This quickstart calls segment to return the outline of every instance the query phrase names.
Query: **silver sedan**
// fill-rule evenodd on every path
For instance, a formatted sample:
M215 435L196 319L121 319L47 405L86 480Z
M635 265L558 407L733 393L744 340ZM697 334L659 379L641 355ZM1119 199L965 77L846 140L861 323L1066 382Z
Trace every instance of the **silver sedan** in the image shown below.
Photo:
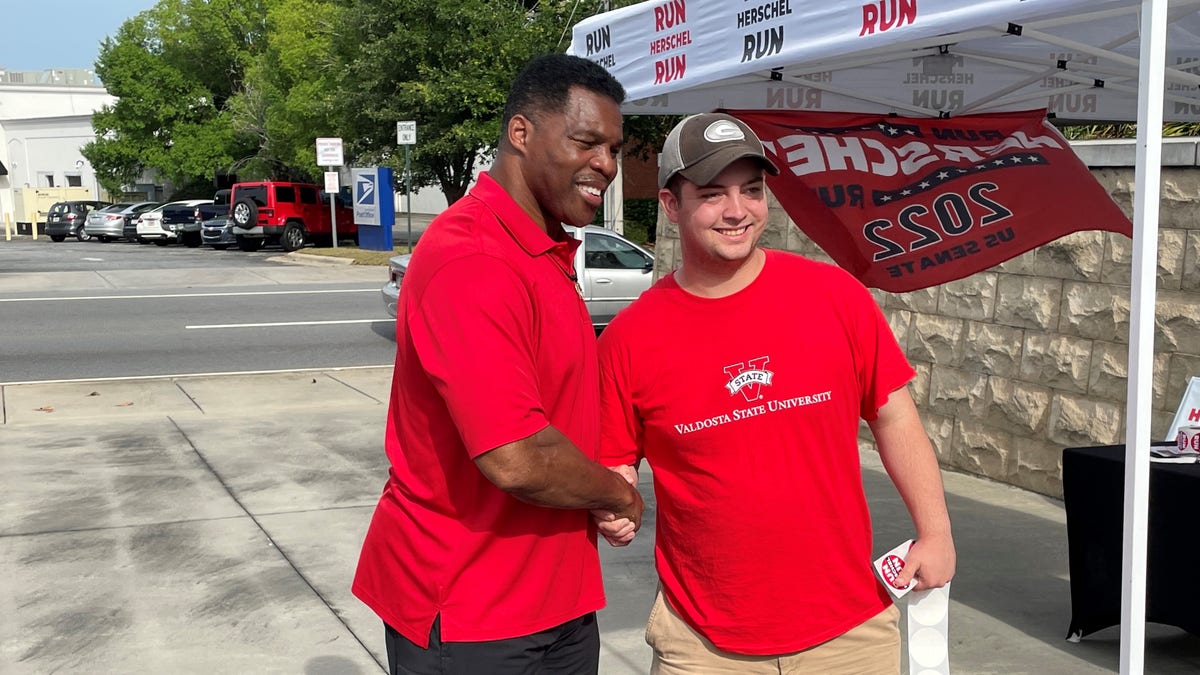
M565 230L574 237L583 241L575 256L575 267L593 325L598 329L603 328L622 309L629 304L652 284L653 256L643 248L611 230L590 225L583 228L565 226ZM403 253L389 259L389 278L381 290L385 308L392 317L396 315L399 289L411 256Z

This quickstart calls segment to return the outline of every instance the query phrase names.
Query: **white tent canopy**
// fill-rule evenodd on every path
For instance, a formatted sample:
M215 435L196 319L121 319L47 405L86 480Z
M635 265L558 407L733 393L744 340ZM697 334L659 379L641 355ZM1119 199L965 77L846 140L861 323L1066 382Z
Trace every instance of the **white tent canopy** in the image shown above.
M575 26L569 52L602 63L627 89L626 114L669 114L703 112L720 108L893 113L909 116L945 116L1041 108L1066 121L1138 121L1131 301L1121 642L1121 673L1141 673L1144 659L1147 513L1149 477L1150 408L1162 121L1200 121L1200 0L744 0L652 0L585 19Z
M575 28L570 52L602 63L626 86L629 100L624 109L627 114L675 114L727 109L822 110L932 116L1046 108L1050 114L1071 120L1126 121L1137 119L1139 2L1127 0L876 0L827 0L821 3L784 0L733 3L720 0L663 0L630 6L581 21ZM1176 0L1170 3L1166 79L1166 119L1200 122L1200 0Z

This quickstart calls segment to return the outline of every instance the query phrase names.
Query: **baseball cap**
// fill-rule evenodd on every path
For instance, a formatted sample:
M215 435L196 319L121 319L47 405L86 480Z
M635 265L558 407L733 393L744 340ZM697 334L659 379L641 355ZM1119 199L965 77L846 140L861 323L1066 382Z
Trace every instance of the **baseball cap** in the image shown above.
M738 119L723 113L704 113L687 117L675 126L667 137L660 158L658 182L660 189L665 187L671 178L677 173L697 185L708 185L730 164L742 158L753 158L759 160L765 170L772 175L778 175L779 169L764 153L761 141L751 129Z

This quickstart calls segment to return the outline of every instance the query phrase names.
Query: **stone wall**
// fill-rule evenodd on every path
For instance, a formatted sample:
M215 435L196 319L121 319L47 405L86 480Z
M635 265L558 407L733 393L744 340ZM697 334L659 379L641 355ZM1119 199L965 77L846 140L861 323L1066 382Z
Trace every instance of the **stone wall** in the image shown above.
M1066 447L1124 442L1132 241L1122 235L1089 230L1064 237L971 277L904 295L872 291L918 375L910 386L942 466L983 476L1061 498L1061 450ZM1167 432L1190 376L1200 375L1200 169L1163 168L1154 355L1152 436L1159 439ZM763 246L788 249L826 262L830 259L788 219L774 199ZM1092 172L1131 217L1133 169L1097 169ZM659 211L656 275L677 266L679 257L678 231Z

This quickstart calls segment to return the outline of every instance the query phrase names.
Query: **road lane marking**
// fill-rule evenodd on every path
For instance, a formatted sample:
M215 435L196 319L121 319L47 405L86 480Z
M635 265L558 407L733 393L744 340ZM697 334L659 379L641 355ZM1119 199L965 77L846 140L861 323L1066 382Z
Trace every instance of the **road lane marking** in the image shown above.
M306 321L282 322L254 323L198 325L186 325L184 329L208 329L241 328L272 327L323 325L377 323L392 323L394 319L368 319L346 320Z
M165 379L176 379L206 377L248 375L262 375L295 373L330 372L387 368L393 368L395 364L387 364L335 367L323 367L245 371L202 372L189 373L85 378L0 382L0 386L11 386L41 384L64 384L121 381L131 381Z
M190 293L131 295L115 295L51 297L13 298L0 298L0 302L67 301L129 299L208 297L260 296L275 295L308 294L361 293L367 292L380 293L380 288L369 288L365 289L331 289L278 291Z

